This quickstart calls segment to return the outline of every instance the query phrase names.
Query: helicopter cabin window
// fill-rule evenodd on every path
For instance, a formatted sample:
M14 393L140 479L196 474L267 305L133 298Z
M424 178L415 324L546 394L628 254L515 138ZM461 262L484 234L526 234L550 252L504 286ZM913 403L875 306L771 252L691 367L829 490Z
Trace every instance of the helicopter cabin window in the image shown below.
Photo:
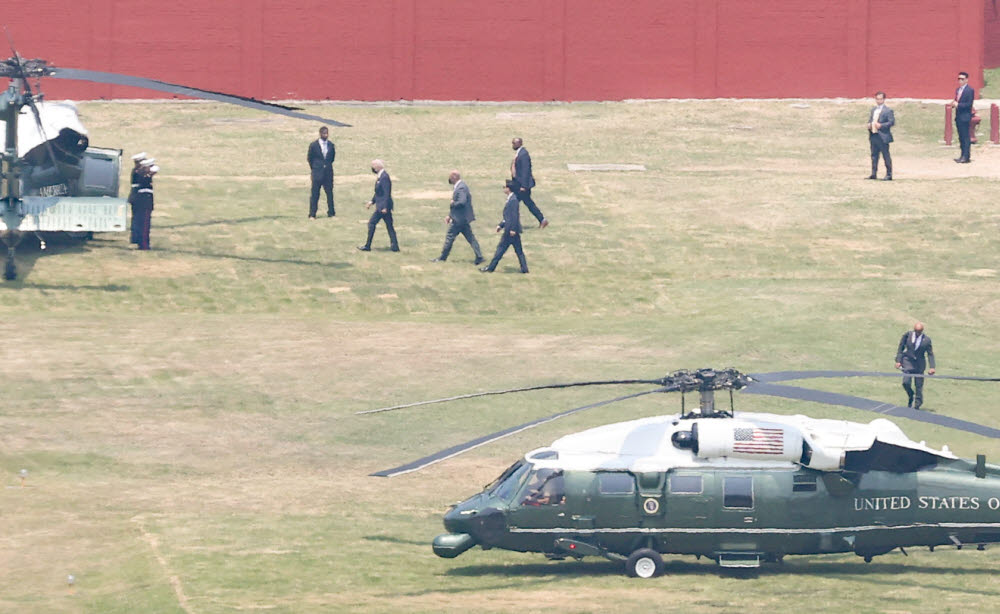
M703 490L702 483L702 476L698 475L671 475L669 481L671 494L701 494Z
M565 493L563 471L545 468L537 470L529 479L529 484L526 488L520 503L523 506L537 506L560 505L565 504Z
M598 474L598 478L599 492L603 494L618 494L629 495L635 493L635 481L633 477L630 473L616 472L603 472Z
M752 477L726 477L724 480L724 508L749 509L753 509L753 498Z
M793 476L793 492L815 492L817 489L817 476L814 474L797 474Z

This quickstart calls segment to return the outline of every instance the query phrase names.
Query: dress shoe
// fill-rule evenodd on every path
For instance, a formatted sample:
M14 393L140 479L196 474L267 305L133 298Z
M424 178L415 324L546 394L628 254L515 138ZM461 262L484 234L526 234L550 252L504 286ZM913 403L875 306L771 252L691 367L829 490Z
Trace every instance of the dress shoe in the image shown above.
M865 178L869 180L874 180L878 178L874 174L867 177Z
M395 252L399 252L400 250L398 246L394 246L390 248L390 251Z
M474 261L474 265L478 265L477 266L482 263L486 261L485 260L483 257L477 257Z
M479 271L485 273L489 273L494 272L488 267L483 267L479 269Z
M327 214L328 219L330 217L335 217L335 213L331 213Z
M917 410L921 409L922 403L923 402L917 402L913 404L913 409Z
M540 222L539 227L543 229L547 227L549 225L549 221L546 219L544 219Z
M892 176L890 175L883 178L883 181L892 181Z
M958 162L963 163L970 163L971 161L971 159L962 159Z
M358 251L369 252L371 251L371 248L368 246L357 246Z
M437 258L431 259L430 262L445 262L445 259L439 257Z

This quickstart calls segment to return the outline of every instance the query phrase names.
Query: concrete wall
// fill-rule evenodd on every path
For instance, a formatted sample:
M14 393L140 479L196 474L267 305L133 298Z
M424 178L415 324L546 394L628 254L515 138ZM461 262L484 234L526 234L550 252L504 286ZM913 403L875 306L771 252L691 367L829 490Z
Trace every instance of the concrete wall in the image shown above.
M168 0L5 0L4 21L24 57L42 57L57 65L130 74L267 99L327 99L578 100L677 97L861 97L883 88L892 97L947 97L953 89L955 71L967 69L977 87L984 60L984 0L811 0L802 3L785 0L450 0ZM163 95L122 87L87 85L48 80L43 85L52 97L96 98L159 97Z

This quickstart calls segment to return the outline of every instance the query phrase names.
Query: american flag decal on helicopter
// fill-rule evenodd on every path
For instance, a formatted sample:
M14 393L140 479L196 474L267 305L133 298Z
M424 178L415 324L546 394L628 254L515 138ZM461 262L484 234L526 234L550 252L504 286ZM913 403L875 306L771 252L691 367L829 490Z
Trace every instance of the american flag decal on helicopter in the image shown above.
M784 449L784 433L782 428L737 427L733 431L734 442L733 447L734 452L754 454L782 454Z

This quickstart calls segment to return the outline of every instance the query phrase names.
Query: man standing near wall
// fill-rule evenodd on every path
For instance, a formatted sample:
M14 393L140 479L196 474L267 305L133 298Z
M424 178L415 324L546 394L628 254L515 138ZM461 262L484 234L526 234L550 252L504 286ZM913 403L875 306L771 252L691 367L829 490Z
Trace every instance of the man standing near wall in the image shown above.
M328 138L328 128L324 126L319 129L319 138L310 144L307 154L307 160L309 164L312 183L309 206L309 220L315 220L317 212L319 196L321 188L325 191L328 209L327 216L331 217L335 216L335 211L333 197L333 172L332 165L335 159L335 146Z
M512 147L515 152L514 158L511 164L511 177L521 186L516 195L518 200L526 205L534 217L538 220L540 228L548 227L549 223L531 197L531 191L535 184L532 172L532 165L529 153L523 146L522 138L516 137L512 141Z
M886 171L885 180L892 181L892 164L889 145L893 140L891 128L894 124L894 114L892 109L885 105L885 93L880 91L875 94L875 106L870 110L868 126L871 156L871 175L867 178L873 180L877 179L877 172L879 157L883 158Z
M970 126L973 110L974 90L968 83L968 73L961 71L958 75L958 85L954 99L947 104L955 109L955 122L961 149L960 157L954 160L959 163L970 163Z

